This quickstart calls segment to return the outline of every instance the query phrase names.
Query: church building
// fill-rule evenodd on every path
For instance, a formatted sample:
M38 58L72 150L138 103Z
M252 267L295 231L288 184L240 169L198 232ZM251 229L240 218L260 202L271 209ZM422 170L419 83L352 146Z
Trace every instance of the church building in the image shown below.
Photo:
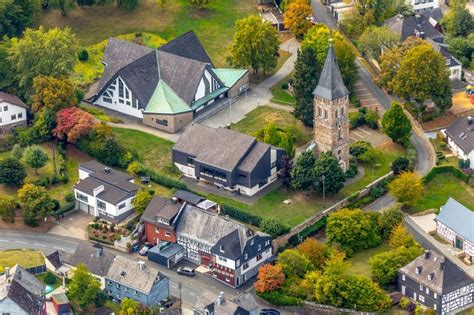
M337 62L332 40L330 40L330 45L326 60L317 86L313 92L314 98L314 138L316 145L316 155L328 151L332 151L334 155L338 160L343 170L347 171L349 164L349 122L348 118L349 92L344 84L340 70Z

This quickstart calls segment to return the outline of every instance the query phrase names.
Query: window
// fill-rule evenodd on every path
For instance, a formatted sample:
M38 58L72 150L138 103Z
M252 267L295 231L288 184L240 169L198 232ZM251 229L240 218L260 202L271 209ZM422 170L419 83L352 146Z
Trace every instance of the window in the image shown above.
M345 116L344 115L344 108L343 106L340 110L341 114L341 117Z
M419 286L420 291L423 291L424 289L424 287L421 283Z
M437 299L437 294L438 293L434 292L434 298Z
M164 119L160 120L162 119L156 119L156 123L160 125L167 126L168 126L168 120Z
M244 259L248 259L248 254L246 253L245 252Z
M129 288L127 287L125 287L125 292L129 292Z
M8 111L8 106L4 106L3 109L3 111Z
M340 128L338 131L338 139L341 140L342 138L342 131Z
M423 295L419 295L419 301L424 302L425 302L425 299Z
M270 244L270 240L266 240L265 242L265 246L268 246Z
M250 245L252 245L253 247L254 243L254 239L251 239L251 241Z
M135 291L135 295L140 296L140 294L136 289Z
M258 247L258 251L262 250L261 249L261 244L259 244Z
M192 157L187 157L187 165L189 166L193 166L194 168L194 160L196 160Z
M156 234L157 233L159 233L159 228L157 226L155 229Z
M166 230L165 235L166 237L170 237L171 235L171 233L167 231Z
M225 257L219 256L219 260L224 261L222 262L227 262L227 259Z
M324 117L322 118L327 119L328 118L328 114L326 108L324 111Z
M429 288L426 288L426 292L425 290L426 294L429 294Z
M256 256L256 261L258 261L262 259L262 255L260 254Z
M106 209L106 205L103 201L97 200L97 207L100 209L106 210L104 209Z
M249 266L248 262L247 262L243 264L243 270L247 269Z
M77 199L78 199L87 203L88 201L88 197L84 195L80 194L82 193L77 192L76 195Z
M402 281L405 281L405 274L402 274Z
M219 247L219 251L223 253L225 252L224 249L223 245L220 245Z
M108 285L112 285L112 281L109 280L107 281Z
M23 118L23 113L18 113L17 119L18 118L19 119Z
M122 203L118 205L118 209L123 209L125 207L125 203Z
M16 120L16 114L12 115L11 116L11 120Z
M116 288L120 289L121 287L121 285L117 283L116 286Z
M240 265L240 260L239 258L236 262L236 267L239 267Z
M436 312L437 308L437 305L435 304L433 304L433 308Z

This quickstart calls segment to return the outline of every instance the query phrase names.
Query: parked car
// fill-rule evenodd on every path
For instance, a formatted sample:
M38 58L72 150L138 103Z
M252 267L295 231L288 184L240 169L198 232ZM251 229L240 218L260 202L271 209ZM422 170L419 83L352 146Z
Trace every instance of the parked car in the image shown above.
M140 248L139 255L144 256L146 256L148 252L151 247L151 245L146 245L148 244L144 245L141 249Z
M280 312L274 309L263 309L260 311L260 315L280 315Z
M183 275L190 277L194 277L195 275L195 270L189 267L179 267L177 271L178 274Z
M163 299L160 303L160 306L166 309L172 306L174 302L170 299L168 298L164 300Z

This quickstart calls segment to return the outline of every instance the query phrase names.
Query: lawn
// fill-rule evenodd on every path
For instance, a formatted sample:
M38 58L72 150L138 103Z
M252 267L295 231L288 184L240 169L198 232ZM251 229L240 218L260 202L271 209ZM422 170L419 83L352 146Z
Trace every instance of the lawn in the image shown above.
M250 82L254 84L258 84L265 80L267 78L271 76L278 71L281 67L291 55L288 51L283 50L279 50L279 56L278 58L276 67L270 71L263 73L264 72L259 72L259 74L255 74L252 72L250 72L250 79L249 77ZM281 36L280 37L280 41L282 42L283 40Z
M27 250L5 250L0 252L0 272L4 272L4 267L12 267L17 263L24 268L29 268L38 266L44 264L44 258L43 254L39 251Z
M347 260L351 265L349 271L349 272L355 275L359 275L366 276L370 278L371 274L370 267L368 263L369 259L373 256L380 253L385 252L391 250L388 244L384 242L380 245L374 248L368 249L361 252L356 253Z
M301 146L309 142L312 137L312 129L304 126L303 123L294 117L291 112L273 108L268 106L260 106L246 115L244 119L236 123L231 125L231 129L250 135L254 135L259 129L264 128L270 123L274 123L279 128L284 128L293 125L295 125L302 135L297 139L296 146Z
M449 197L452 197L468 208L474 211L474 188L456 178L450 173L436 175L425 187L425 192L422 198L413 206L407 211L411 214L430 209L439 209L439 207L445 204Z
M51 286L53 287L53 290L57 288L62 285L62 279L53 274L55 278L55 280L54 284L50 285ZM47 274L47 272L40 274L36 275L36 276L40 281L46 285L45 280L44 280Z
M287 84L291 76L292 75L290 75L279 82L271 88L272 95L273 97L271 101L278 104L294 106L295 104L295 99L292 94L289 93L288 89L284 89L283 90L282 85Z
M87 104L83 103L80 106L81 109L87 112L96 118L100 120L105 122L118 123L124 123L121 119L114 117L109 116L103 111L97 108Z
M174 143L168 140L160 138L144 132L136 130L119 128L114 128L113 131L120 143L127 149L138 153L139 161L145 166L151 168L164 174L175 178L179 178L180 174L175 168L171 160L171 149Z
M65 17L56 10L52 10L42 16L38 24L49 28L58 26L71 28L83 46L87 46L98 43L110 37L131 33L138 31L158 34L167 41L190 30L195 31L217 66L223 66L233 37L235 21L248 15L257 13L255 0L225 0L211 1L207 8L200 10L189 5L188 0L182 0L166 1L163 11L157 4L156 0L141 0L138 9L131 11L126 11L111 5L78 8Z

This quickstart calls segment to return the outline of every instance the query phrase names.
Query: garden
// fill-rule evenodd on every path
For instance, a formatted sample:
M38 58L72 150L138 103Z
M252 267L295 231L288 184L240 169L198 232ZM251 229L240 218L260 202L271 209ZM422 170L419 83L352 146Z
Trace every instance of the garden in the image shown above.
M4 272L4 267L12 267L17 264L24 268L30 268L40 266L45 264L44 258L43 254L39 251L23 249L15 249L11 250L6 250L0 251L0 272Z
M271 88L272 96L271 102L279 104L284 105L294 106L296 101L291 91L291 86L292 78L291 80L292 75L290 75L279 82Z
M122 237L126 237L130 235L130 233L134 227L136 222L134 224L133 220L121 225L117 225L113 223L109 223L103 220L98 220L96 217L93 222L91 222L87 228L88 232L89 240L96 241L110 245L114 245L114 242L122 239Z

